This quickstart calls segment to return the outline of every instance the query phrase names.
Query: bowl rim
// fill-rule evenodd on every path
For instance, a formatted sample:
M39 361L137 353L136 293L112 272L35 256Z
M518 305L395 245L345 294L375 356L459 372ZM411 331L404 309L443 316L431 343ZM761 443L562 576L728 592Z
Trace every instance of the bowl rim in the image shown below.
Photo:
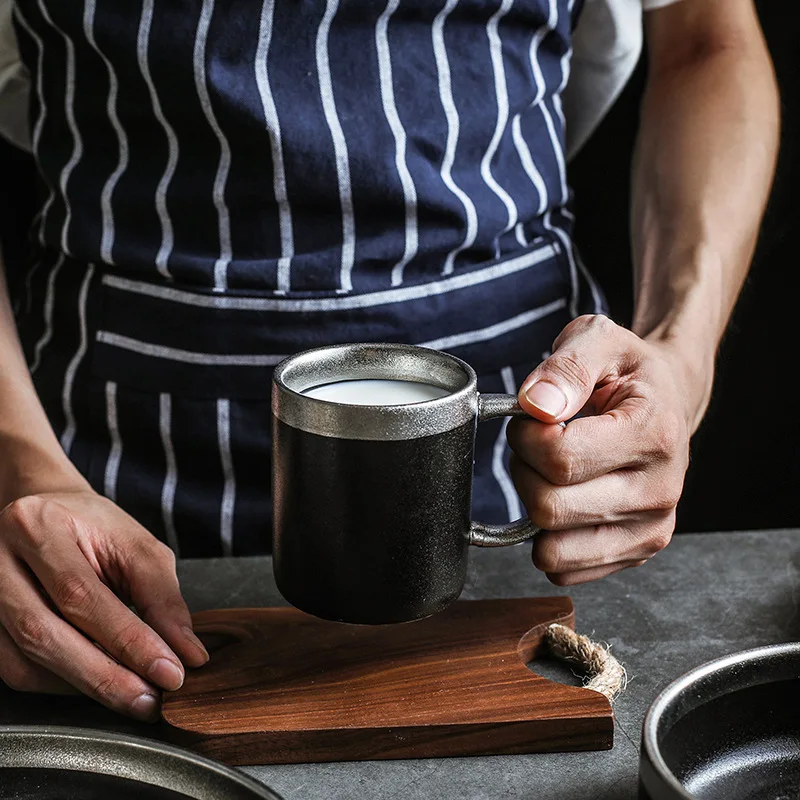
M757 647L732 653L706 662L686 672L671 682L659 693L646 712L642 728L641 760L646 758L659 779L678 797L684 800L696 800L696 796L690 793L677 779L662 755L658 740L660 729L668 714L690 693L694 694L679 718L694 709L730 692L798 676L797 663L800 663L800 642L790 642ZM717 683L722 675L732 678L725 689L713 691L705 696L697 689ZM763 667L765 660L771 664L787 662L783 672L765 674L756 667ZM788 669L794 661L794 670Z
M85 769L59 764L52 764L53 757L62 753L69 743L89 742L91 748L104 749L109 753L128 752L137 756L157 773L156 764L165 761L176 766L180 764L202 773L214 773L231 784L235 784L255 797L265 800L282 800L281 796L273 789L240 770L182 747L150 737L98 728L58 725L29 725L12 724L0 726L0 753L4 744L13 744L13 740L30 740L49 745L45 750L39 749L32 760L40 762L32 768L47 769L57 767L74 771L108 775L116 774L105 769L92 769L88 761ZM148 785L165 787L159 783L142 779L135 768L136 775L121 775ZM0 768L18 765L0 762Z

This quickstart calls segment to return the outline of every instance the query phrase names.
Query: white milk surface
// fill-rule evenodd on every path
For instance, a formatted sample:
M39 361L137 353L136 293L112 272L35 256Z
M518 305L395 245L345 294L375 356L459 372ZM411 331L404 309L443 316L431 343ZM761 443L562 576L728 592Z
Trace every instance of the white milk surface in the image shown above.
M432 385L410 381L395 380L365 379L343 381L322 385L307 390L303 393L310 397L331 402L352 405L399 405L423 402L443 397L449 394L448 390Z

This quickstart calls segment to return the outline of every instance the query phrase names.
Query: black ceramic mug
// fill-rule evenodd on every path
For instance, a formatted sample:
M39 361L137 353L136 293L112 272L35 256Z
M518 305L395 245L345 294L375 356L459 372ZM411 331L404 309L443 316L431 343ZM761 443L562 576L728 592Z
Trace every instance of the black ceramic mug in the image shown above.
M476 422L503 416L524 416L513 394L478 394L475 370L458 358L428 348L388 344L350 344L313 349L284 360L273 373L273 487L274 509L273 568L279 591L293 606L321 618L361 624L397 623L426 617L444 609L461 594L466 575L469 545L496 546L515 544L532 537L539 530L526 518L504 526L470 522ZM320 386L352 380L412 381L445 390L441 398L393 405L354 405L314 398L306 393Z

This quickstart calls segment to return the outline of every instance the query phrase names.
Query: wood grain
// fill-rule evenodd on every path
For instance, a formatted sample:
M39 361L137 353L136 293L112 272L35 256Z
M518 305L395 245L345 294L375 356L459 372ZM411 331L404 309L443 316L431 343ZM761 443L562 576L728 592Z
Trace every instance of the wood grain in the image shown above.
M605 749L613 745L613 717L609 701L597 692L547 681L525 667L540 648L544 627L554 621L574 626L572 601L563 597L460 601L433 617L412 623L386 626L356 626L324 621L290 608L213 610L194 615L195 629L213 654L209 665L189 673L181 690L164 695L163 714L172 740L224 762L235 765Z

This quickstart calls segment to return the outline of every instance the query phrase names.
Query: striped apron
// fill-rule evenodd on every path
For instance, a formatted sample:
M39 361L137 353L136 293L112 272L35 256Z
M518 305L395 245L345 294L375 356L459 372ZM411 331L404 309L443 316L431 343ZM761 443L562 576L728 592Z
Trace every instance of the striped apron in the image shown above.
M21 339L40 398L66 452L97 490L110 497L184 557L256 554L270 550L270 379L273 366L286 355L319 345L363 341L406 342L453 352L477 369L480 391L513 391L545 354L563 325L578 313L604 311L603 297L573 252L560 95L568 76L571 31L577 11L568 0L128 0L17 0L14 16L21 52L33 79L32 132L43 192L30 266L13 292ZM474 513L489 522L521 516L520 506L508 474L503 422L480 426L475 467Z

